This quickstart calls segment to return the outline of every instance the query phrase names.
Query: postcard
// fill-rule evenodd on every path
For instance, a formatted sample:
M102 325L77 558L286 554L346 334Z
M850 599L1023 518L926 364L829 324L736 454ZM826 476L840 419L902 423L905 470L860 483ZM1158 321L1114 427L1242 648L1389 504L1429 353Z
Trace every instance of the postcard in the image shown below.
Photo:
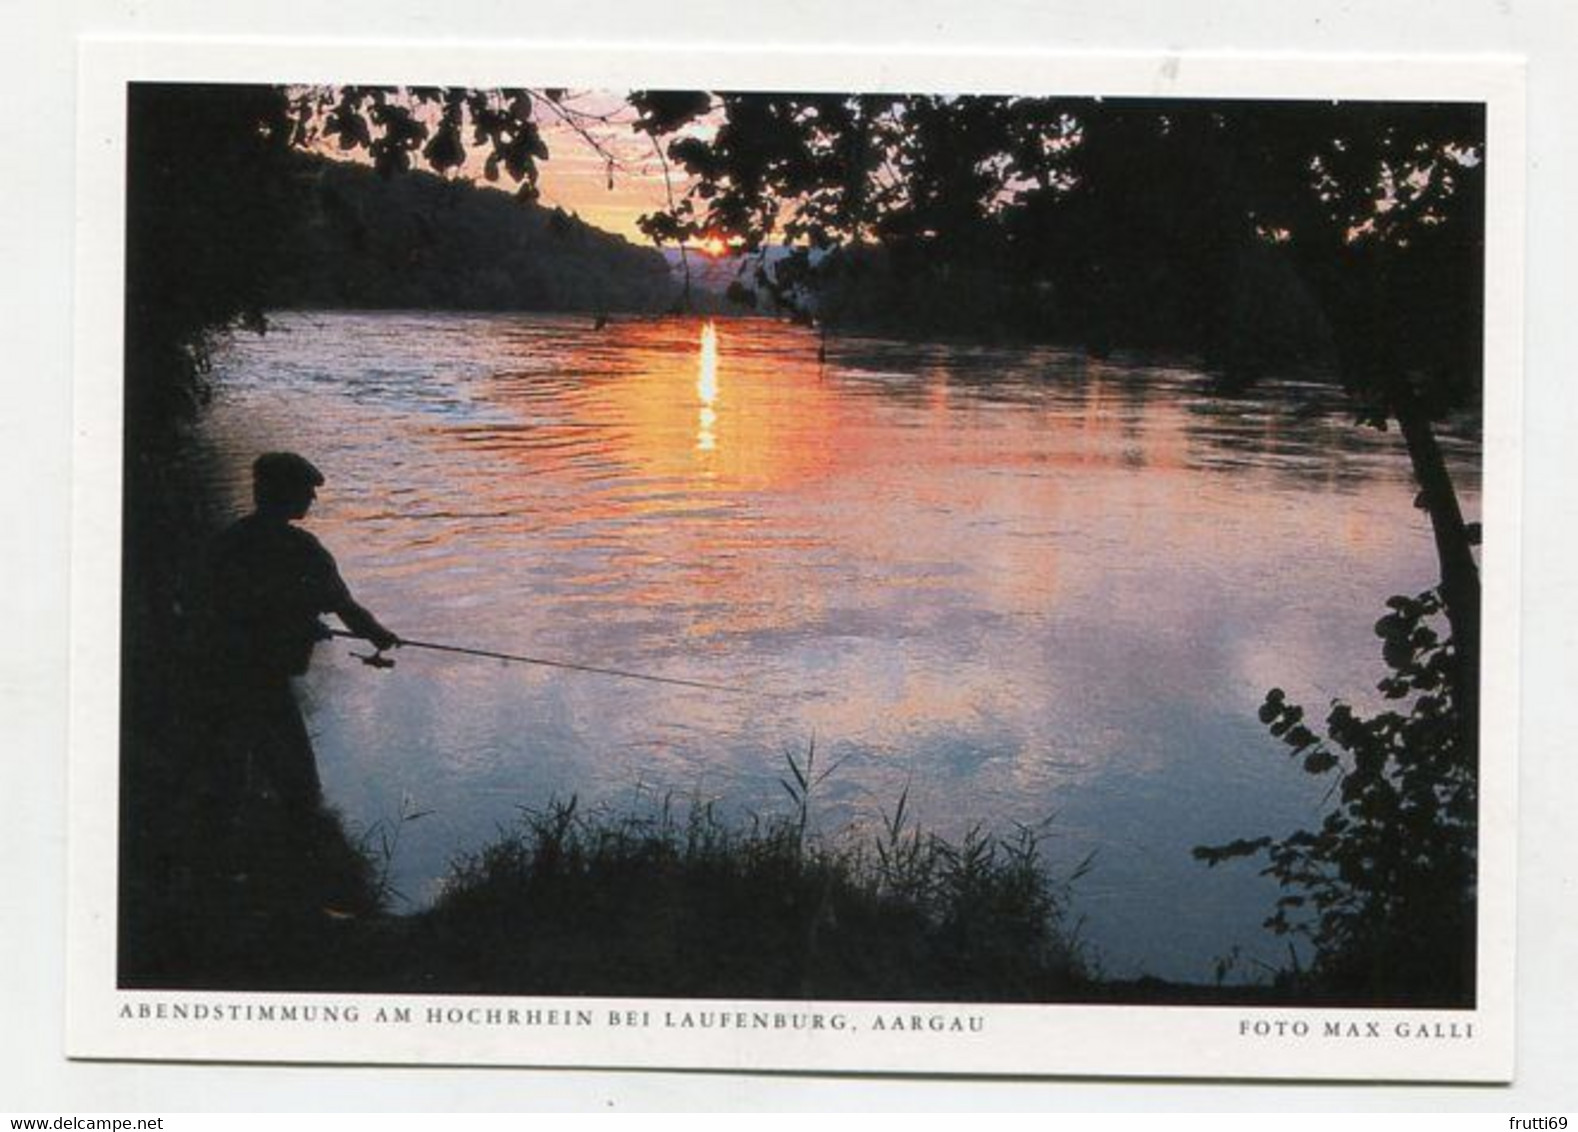
M1336 1080L1508 1081L1512 1075L1523 144L1521 68L1512 60L632 51L564 47L92 40L81 49L73 596L69 1054L84 1058Z

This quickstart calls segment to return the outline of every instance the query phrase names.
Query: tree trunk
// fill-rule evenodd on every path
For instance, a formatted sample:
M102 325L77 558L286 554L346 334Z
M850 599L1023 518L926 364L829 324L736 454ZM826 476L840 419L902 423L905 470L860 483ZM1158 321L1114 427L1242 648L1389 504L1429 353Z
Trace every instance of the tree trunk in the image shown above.
M1458 685L1454 690L1463 717L1467 750L1476 758L1478 747L1481 594L1479 570L1473 554L1473 543L1453 484L1427 414L1411 390L1393 390L1390 405L1400 426L1420 490L1420 503L1430 517L1441 573L1441 592L1445 614L1452 631L1458 662Z

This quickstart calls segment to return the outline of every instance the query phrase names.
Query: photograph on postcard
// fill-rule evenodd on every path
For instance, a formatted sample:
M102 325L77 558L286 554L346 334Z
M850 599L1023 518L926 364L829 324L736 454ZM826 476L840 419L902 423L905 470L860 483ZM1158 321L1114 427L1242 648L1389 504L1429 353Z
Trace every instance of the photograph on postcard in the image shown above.
M126 83L115 986L120 992L372 996L571 1001L667 1000L667 1027L741 1026L771 1008L802 1024L979 1028L981 1004L1352 1012L1439 1029L1480 1000L1480 784L1487 174L1497 160L1483 101L582 86L275 84L141 79Z

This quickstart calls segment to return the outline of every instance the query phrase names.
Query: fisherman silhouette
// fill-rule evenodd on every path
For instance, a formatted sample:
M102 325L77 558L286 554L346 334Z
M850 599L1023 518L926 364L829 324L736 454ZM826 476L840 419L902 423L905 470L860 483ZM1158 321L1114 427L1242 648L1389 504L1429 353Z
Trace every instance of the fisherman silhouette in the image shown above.
M306 459L288 451L261 454L252 465L254 510L221 533L213 544L210 577L215 638L223 673L216 675L224 689L218 794L232 808L248 797L271 797L292 814L314 814L321 806L321 787L312 745L290 682L308 670L314 645L330 635L319 615L333 614L355 635L369 640L378 651L399 645L401 640L354 599L329 551L311 534L295 525L309 510L325 480L321 472Z

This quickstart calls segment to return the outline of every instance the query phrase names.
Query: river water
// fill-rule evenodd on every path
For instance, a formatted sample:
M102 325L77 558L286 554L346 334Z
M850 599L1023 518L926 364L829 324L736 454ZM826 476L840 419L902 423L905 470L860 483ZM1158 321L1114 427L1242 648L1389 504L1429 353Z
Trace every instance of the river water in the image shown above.
M1282 954L1259 926L1277 892L1248 863L1208 870L1190 858L1191 846L1295 829L1317 820L1326 784L1301 773L1255 719L1266 689L1279 685L1320 719L1333 696L1363 700L1382 672L1372 627L1387 595L1425 590L1435 577L1431 537L1396 436L1354 427L1337 394L1315 385L1272 380L1240 400L1213 395L1199 372L1122 357L1100 362L1057 350L830 339L823 362L813 332L760 320L616 319L601 332L571 316L313 312L277 315L266 337L238 336L216 355L217 399L201 431L200 467L212 490L246 510L249 462L261 450L293 448L319 464L329 480L306 524L332 549L358 598L402 636L771 691L752 697L405 650L391 672L351 660L345 641L322 646L301 689L328 797L356 826L399 825L392 880L414 908L434 896L456 854L482 847L526 808L571 795L627 813L701 798L738 817L782 812L786 753L837 767L813 795L813 820L831 838L872 830L905 791L920 823L946 835L1046 822L1045 854L1056 872L1097 853L1074 895L1081 934L1108 974L1206 980L1236 945L1241 976ZM1478 515L1478 446L1449 438L1448 453L1469 513Z

